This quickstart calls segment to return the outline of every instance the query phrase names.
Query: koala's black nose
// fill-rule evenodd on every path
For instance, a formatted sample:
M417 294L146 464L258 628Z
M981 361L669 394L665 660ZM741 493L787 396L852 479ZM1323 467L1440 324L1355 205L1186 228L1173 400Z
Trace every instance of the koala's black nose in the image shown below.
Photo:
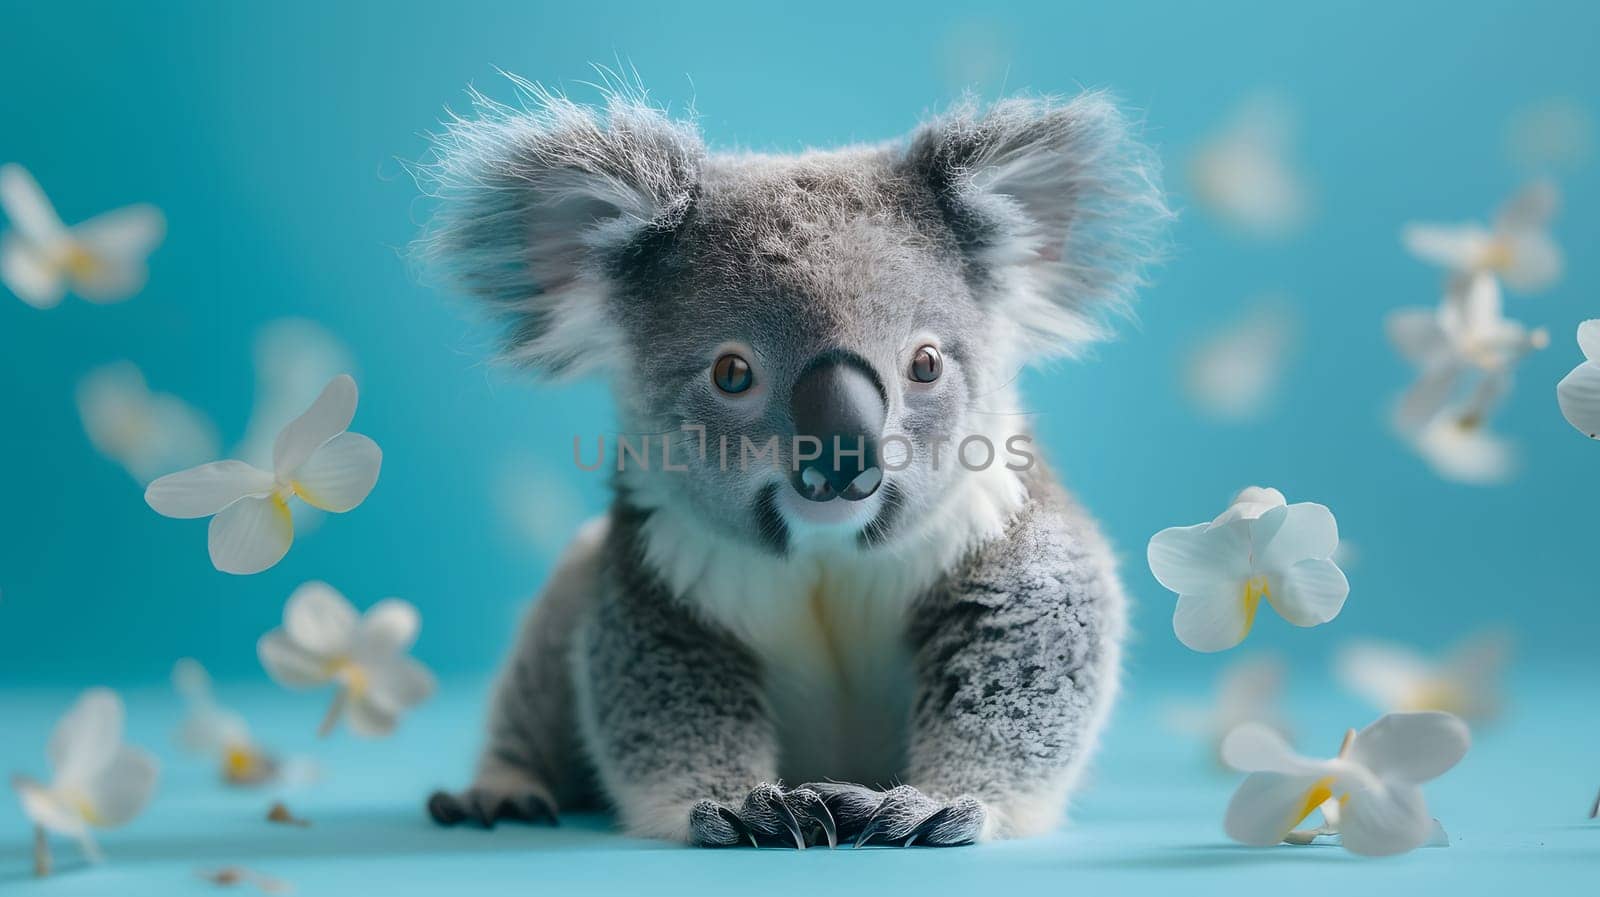
M827 353L813 360L798 378L791 395L791 416L796 435L791 484L801 496L813 501L828 501L837 496L853 501L864 499L873 494L882 483L879 443L886 416L884 391L866 360L849 353Z

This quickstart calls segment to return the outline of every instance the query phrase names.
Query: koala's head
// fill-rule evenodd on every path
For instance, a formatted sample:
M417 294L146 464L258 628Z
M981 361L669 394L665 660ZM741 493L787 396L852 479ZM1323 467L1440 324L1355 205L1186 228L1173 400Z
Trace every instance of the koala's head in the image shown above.
M1125 118L1099 94L1070 100L1011 99L983 109L969 103L924 125L900 143L787 156L708 154L695 128L630 97L614 96L599 110L526 86L523 105L513 108L476 97L476 117L454 120L436 142L437 161L426 169L440 207L423 241L424 252L508 319L506 356L554 377L598 372L611 379L627 433L655 435L645 459L626 457L620 486L649 508L668 502L691 509L705 525L777 551L812 533L845 534L868 546L886 542L921 516L951 512L940 503L969 468L955 457L961 440L978 433L999 453L1013 422L1010 385L1029 361L1068 353L1106 334L1105 316L1126 304L1166 213L1152 155L1130 137ZM661 440L671 438L671 467L664 470Z

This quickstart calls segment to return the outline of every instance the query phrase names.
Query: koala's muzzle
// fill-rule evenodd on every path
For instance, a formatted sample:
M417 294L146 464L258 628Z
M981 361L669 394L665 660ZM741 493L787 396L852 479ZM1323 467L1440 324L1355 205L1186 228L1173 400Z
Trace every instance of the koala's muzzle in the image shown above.
M887 412L883 387L865 360L850 353L827 353L813 360L797 379L791 394L791 417L796 437L792 485L803 498L820 502L839 497L852 501L864 499L876 492L884 478L878 449Z

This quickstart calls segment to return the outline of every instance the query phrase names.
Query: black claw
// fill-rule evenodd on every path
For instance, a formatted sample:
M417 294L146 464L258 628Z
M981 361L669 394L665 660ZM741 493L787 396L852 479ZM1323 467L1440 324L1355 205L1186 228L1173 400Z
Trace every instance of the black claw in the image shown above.
M805 837L798 819L782 795L779 795L773 802L776 806L780 821L792 836L795 843L796 849L803 850L806 846Z
M976 839L976 827L973 823L978 821L979 806L969 800L963 800L942 808L923 821L915 828L904 846L908 846L920 839L930 846L959 846L973 843Z
M453 826L458 824L466 818L466 814L455 797L450 793L441 790L433 793L429 798L427 805L428 812L435 823L444 826Z
M759 847L755 834L736 812L717 804L716 809L719 815L734 831L736 841L742 838L748 840L752 847Z
M821 828L830 849L837 848L838 836L836 823L825 802L815 792L808 790L798 790L789 796L798 802L801 811Z

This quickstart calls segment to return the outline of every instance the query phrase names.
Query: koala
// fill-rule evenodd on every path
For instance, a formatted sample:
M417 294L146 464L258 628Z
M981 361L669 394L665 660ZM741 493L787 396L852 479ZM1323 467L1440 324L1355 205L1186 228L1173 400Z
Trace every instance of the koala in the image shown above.
M609 808L628 834L705 846L958 845L1041 833L1057 827L1116 698L1127 609L1112 555L1096 524L1035 457L1014 383L1024 367L1100 340L1142 282L1167 217L1155 158L1105 95L962 102L896 142L781 155L709 152L694 126L623 90L592 107L521 81L515 106L475 96L472 114L450 118L422 175L437 209L418 243L424 260L505 321L505 357L550 378L600 375L612 386L621 432L656 436L649 453L618 454L610 511L577 533L525 620L492 694L486 745L467 789L432 794L427 808L439 824L554 821L560 811ZM983 444L1005 448L1003 463L978 464Z

